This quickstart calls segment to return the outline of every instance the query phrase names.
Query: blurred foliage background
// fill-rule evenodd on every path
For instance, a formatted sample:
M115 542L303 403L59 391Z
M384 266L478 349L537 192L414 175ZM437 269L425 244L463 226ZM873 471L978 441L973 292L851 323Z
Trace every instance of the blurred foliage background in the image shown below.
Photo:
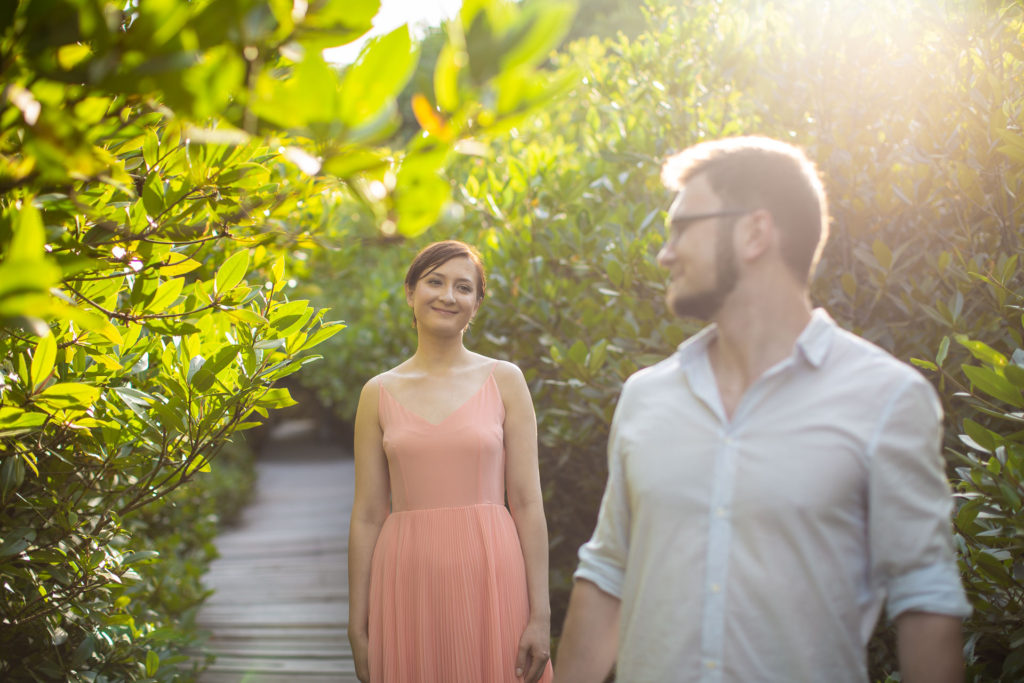
M531 386L539 419L542 473L551 538L553 633L560 629L578 547L591 533L605 479L605 438L621 383L630 373L671 353L699 324L668 317L663 306L664 276L653 263L670 197L657 182L662 158L700 139L755 132L799 143L819 163L832 202L833 235L813 286L813 298L844 325L919 367L939 388L947 413L946 451L957 504L954 522L961 571L976 613L966 622L969 681L1015 681L1024 677L1024 388L1022 236L1024 177L1024 5L1018 0L864 0L859 3L767 0L580 0L578 13L565 3L467 0L458 18L414 41L404 28L371 41L351 66L324 63L319 49L350 42L370 28L377 0L147 0L117 4L103 0L23 0L0 8L0 640L0 678L15 680L188 680L201 665L181 654L199 638L188 620L204 597L199 582L217 519L240 506L251 474L242 444L228 439L291 400L275 382L296 377L348 422L363 382L411 354L416 339L400 287L408 261L427 242L455 236L480 246L490 270L489 296L466 339L472 349L519 363ZM882 624L870 648L873 679L883 680L895 670L891 632Z
M1021 234L1024 205L1024 4L1008 1L819 3L808 0L652 0L639 9L631 2L582 2L568 40L546 66L570 85L564 96L488 144L488 154L457 159L447 175L452 204L428 233L396 247L381 242L378 223L354 206L347 219L319 237L324 248L309 252L306 293L350 325L325 345L323 364L299 378L350 421L362 382L411 354L416 340L401 290L403 273L415 250L432 240L456 237L479 245L490 269L487 300L466 338L472 349L519 363L530 382L539 418L542 478L551 533L553 629L558 637L579 546L591 533L605 479L605 441L621 382L634 370L663 358L699 324L667 317L663 306L664 276L654 262L670 197L657 181L662 158L701 139L756 132L800 144L819 164L833 205L832 237L813 286L813 298L842 324L919 367L939 388L947 414L946 453L957 505L954 523L962 576L976 610L965 626L969 681L1017 680L1024 676L1024 449ZM882 623L870 648L872 677L883 681L896 669L892 632Z

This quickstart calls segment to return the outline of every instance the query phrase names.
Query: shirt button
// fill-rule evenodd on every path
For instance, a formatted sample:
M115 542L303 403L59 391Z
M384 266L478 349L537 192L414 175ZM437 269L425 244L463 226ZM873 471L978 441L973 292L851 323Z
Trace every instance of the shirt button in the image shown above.
M718 507L716 510L716 515L720 518L724 518L726 515L726 508L724 507Z
M718 584L713 584L709 587L713 593L719 593L720 591L720 585Z
M706 668L710 670L711 670L715 669L717 665L715 661L710 660L706 662Z

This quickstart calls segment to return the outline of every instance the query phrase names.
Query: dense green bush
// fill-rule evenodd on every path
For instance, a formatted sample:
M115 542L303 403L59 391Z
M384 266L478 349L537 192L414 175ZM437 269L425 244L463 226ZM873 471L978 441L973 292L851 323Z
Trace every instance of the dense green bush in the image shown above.
M302 375L350 419L361 382L410 353L415 339L400 288L405 265L426 238L460 237L479 245L490 268L489 296L466 341L473 349L517 361L531 383L540 425L541 461L552 544L553 626L559 628L578 546L590 534L604 480L604 449L609 419L622 381L631 372L664 356L697 325L668 318L662 304L664 276L653 263L669 198L657 181L663 156L703 138L758 132L800 143L820 164L832 202L833 236L813 288L814 298L846 326L919 365L939 386L947 412L950 476L959 497L956 531L964 579L977 611L966 624L971 680L1015 680L1020 672L1021 488L1010 454L1020 452L1017 404L1002 390L1000 408L979 402L994 385L959 367L979 348L950 342L958 333L985 342L1008 359L988 355L992 372L1012 383L1021 360L1020 300L1024 282L1020 268L1024 143L1019 125L1024 111L1024 17L1019 3L906 3L658 2L649 11L649 31L634 39L578 41L551 60L558 73L574 80L565 100L521 124L491 147L491 157L461 160L448 175L462 208L450 211L432 232L400 247L373 240L374 226L356 219L336 229L337 240L366 238L358 253L342 248L316 255L309 267L317 282L347 282L343 296L320 284L309 292L360 332L333 339L325 352L329 369ZM882 679L894 666L884 627L872 647L873 674ZM993 432L979 449L967 448L959 435L976 431L975 423Z

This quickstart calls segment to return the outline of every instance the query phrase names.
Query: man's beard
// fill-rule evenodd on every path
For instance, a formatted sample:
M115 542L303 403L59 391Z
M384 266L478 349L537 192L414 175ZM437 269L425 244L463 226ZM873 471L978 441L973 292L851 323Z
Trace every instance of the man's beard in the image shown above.
M673 297L669 302L669 307L675 315L681 318L693 317L702 320L710 320L717 314L727 297L734 289L738 280L738 271L735 252L732 242L734 220L727 226L722 226L716 231L715 258L715 281L714 286L706 290L682 296Z

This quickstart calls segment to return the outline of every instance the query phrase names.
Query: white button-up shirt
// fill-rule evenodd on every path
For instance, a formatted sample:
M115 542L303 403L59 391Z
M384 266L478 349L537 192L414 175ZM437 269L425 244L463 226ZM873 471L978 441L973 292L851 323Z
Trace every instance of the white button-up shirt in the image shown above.
M707 354L714 326L685 342L673 356L632 376L625 384L614 416L609 443L609 477L593 538L581 548L576 579L586 579L621 600L618 680L630 682L867 681L865 647L885 601L890 618L910 609L965 617L970 612L957 571L950 526L951 498L940 451L941 408L933 388L918 372L862 339L843 330L820 308L799 338L791 355L771 368L746 391L730 420L725 414Z

